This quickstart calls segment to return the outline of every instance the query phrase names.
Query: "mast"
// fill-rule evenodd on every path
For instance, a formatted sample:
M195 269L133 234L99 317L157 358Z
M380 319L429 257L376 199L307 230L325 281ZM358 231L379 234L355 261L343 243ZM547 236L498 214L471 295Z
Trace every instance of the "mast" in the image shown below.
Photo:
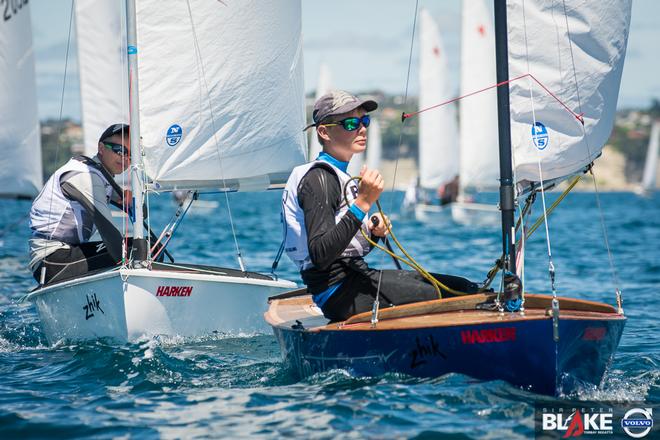
M493 0L494 4L495 32L496 58L496 79L498 84L502 84L497 89L500 173L500 206L502 217L502 241L504 260L504 270L515 273L516 269L515 255L514 198L511 141L509 90L508 51L507 4L506 0Z
M139 106L138 93L137 49L135 0L126 0L128 69L129 99L130 129L131 161L131 187L134 203L135 216L133 242L133 264L147 259L147 246L144 238L143 223L143 196L142 167L140 145Z

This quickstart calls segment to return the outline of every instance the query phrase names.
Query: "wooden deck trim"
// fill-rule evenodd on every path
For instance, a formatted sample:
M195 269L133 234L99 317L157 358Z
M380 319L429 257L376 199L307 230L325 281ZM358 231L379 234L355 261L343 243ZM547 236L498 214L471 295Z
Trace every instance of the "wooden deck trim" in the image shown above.
M475 310L479 304L491 303L495 298L496 294L478 294L472 295L427 301L381 309L378 316L379 320L393 319L411 316L425 315L439 313L444 313L461 310ZM559 297L559 310L588 311L606 313L617 313L615 308L607 304L591 301L563 297ZM546 309L551 307L552 296L543 294L525 294L525 309ZM371 312L364 312L351 317L344 322L346 325L371 321Z
M355 315L341 323L320 325L320 316L312 311L314 305L310 295L270 301L270 307L263 317L271 326L288 327L297 320L301 321L307 331L370 330L406 329L431 327L435 326L446 327L463 325L472 320L481 321L479 315L487 315L491 317L481 323L503 324L523 320L539 320L550 319L548 313L551 308L552 296L543 294L526 294L525 315L489 311L477 309L477 305L492 302L494 294L477 294L467 296L428 301L381 309L378 324L375 328L371 327L371 311ZM564 320L579 319L599 320L606 319L625 319L624 315L619 315L614 307L606 304L592 301L560 297L560 318Z

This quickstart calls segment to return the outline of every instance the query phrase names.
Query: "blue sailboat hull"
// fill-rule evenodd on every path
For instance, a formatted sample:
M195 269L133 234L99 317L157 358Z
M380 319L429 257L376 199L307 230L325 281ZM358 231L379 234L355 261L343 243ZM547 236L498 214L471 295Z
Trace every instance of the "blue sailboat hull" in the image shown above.
M284 326L273 326L275 335L281 346L284 358L294 372L301 377L332 369L344 369L355 375L373 376L393 372L419 377L436 377L451 373L460 373L482 380L503 380L532 392L549 395L567 394L582 384L599 384L620 340L625 322L623 315L606 316L584 319L574 316L560 317L558 342L553 341L553 326L551 318L542 315L537 319L505 320L500 322L449 326L434 326L422 328L387 329L373 328L357 330L337 329L309 330Z

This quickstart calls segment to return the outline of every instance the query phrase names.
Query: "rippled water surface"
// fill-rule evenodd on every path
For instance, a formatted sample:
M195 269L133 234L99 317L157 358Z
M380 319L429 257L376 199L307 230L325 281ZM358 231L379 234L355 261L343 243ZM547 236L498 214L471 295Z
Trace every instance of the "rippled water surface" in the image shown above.
M120 347L104 341L74 345L62 342L49 347L42 332L35 307L18 301L35 284L27 269L27 202L1 200L0 219L4 225L0 245L0 437L98 437L264 437L431 438L441 434L462 438L533 438L534 401L551 403L555 400L530 394L500 382L483 383L457 374L426 381L398 375L363 378L352 377L343 371L331 371L298 382L281 363L279 348L272 334L211 335L193 340L173 337L140 340ZM660 342L658 312L660 301L660 196L646 199L630 194L601 194L601 198L611 246L623 293L628 321L616 356L601 386L563 398L584 401L660 401ZM558 294L614 303L614 288L594 194L572 193L550 219L550 242L557 273ZM498 228L471 228L441 221L424 225L397 215L394 224L399 239L420 263L433 271L460 274L480 281L497 256L501 245ZM279 193L231 194L229 198L239 245L249 270L268 272L280 241ZM184 222L170 248L179 261L238 267L224 195L209 195L221 205L213 211L194 210ZM549 293L546 240L542 227L528 245L526 281L528 291ZM152 222L162 225L175 209L168 197L152 198ZM382 206L396 215L401 194L389 194ZM281 262L279 275L300 281L289 261ZM389 260L376 252L368 258L374 266L393 267Z

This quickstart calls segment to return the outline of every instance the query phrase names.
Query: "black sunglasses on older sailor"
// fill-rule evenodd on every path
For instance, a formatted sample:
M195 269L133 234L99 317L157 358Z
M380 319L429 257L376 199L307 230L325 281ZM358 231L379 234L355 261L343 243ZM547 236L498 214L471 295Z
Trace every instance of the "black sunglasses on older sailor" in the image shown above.
M120 144L110 142L106 142L104 141L103 143L105 147L111 150L116 154L117 154L124 156L130 155L128 149L124 146Z

